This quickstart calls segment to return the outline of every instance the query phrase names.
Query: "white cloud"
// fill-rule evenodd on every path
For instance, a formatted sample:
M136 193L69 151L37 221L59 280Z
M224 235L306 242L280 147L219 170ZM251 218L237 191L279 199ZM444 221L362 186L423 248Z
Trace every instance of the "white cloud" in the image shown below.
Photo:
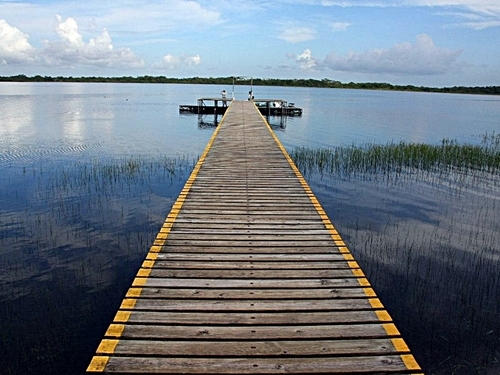
M112 2L99 0L73 1L52 1L32 0L0 1L0 17L15 25L21 30L31 36L30 40L32 45L38 47L42 46L42 40L53 40L53 19L56 14L62 14L65 19L71 15L78 23L79 31L85 42L105 27L115 42L129 47L138 45L145 46L155 40L166 40L166 34L178 36L194 30L202 35L200 30L219 26L224 23L222 16L222 7L217 7L212 2L188 0L171 0L167 1L151 0L113 0Z
M310 72L322 67L322 63L313 57L310 49L305 49L301 54L297 55L291 54L287 54L287 58L295 60L301 70Z
M342 71L366 73L379 73L423 75L435 75L444 74L460 68L457 60L462 52L461 50L453 51L443 48L437 47L430 36L424 34L417 36L416 43L409 43L409 42L398 44L389 49L376 49L361 53L351 52L344 56L340 56L333 52L326 57L325 62L326 66L334 71Z
M316 31L314 29L307 27L288 27L279 35L279 39L285 40L287 42L292 43L296 43L310 40L315 39L316 35Z
M71 17L64 19L58 15L54 27L54 32L57 38L43 41L43 46L39 49L32 47L29 41L29 36L18 29L9 25L5 20L0 20L0 64L5 65L38 63L50 67L63 67L92 66L122 68L140 68L146 64L130 48L115 48L110 35L107 29L102 29L101 33L91 38L86 41L79 29L77 21ZM167 53L159 64L153 64L154 68L173 70L201 65L202 60L199 54L176 56Z
M30 44L28 40L29 39L29 35L22 32L18 29L10 25L4 20L0 18L0 65L17 64L30 64L36 61L36 51Z
M470 9L474 11L485 13L494 14L500 12L500 3L496 0L403 0L402 5L424 6L437 7L461 7Z
M459 24L459 26L470 28L477 30L481 30L494 27L500 27L500 20L483 20L485 21L468 22L464 22Z
M91 5L87 2L71 2L68 6L68 14L81 14L84 21L96 20L98 24L106 25L110 30L131 32L141 34L158 34L173 29L199 29L222 24L221 12L208 5L204 6L199 1L185 0L153 1L145 1L115 0L111 2L96 0L89 0Z
M471 28L479 30L487 28L500 26L500 1L496 0L394 0L390 1L370 0L321 0L321 5L329 7L331 6L350 7L422 7L443 8L446 10L461 10L461 13L453 13L465 18L475 17L476 21L461 22L456 25Z
M160 63L155 65L156 68L162 69L175 70L198 65L202 62L200 55L186 56L188 55L179 56L175 56L171 54L165 55Z
M352 7L356 6L371 7L382 7L405 6L418 6L441 7L460 6L485 11L496 10L500 10L500 4L495 0L320 0L321 5L326 6L333 6Z
M44 41L44 47L40 52L45 64L49 66L69 66L82 65L99 66L119 68L138 68L144 66L144 62L129 49L125 48L115 49L112 43L112 40L107 30L103 29L101 34L85 43L83 37L79 31L77 22L71 17L63 21L62 17L57 16L56 21L55 32L61 39L57 41Z
M335 23L331 23L331 27L333 31L346 31L347 29L351 24L346 22L333 22Z
M71 45L80 47L84 45L83 38L78 31L78 26L76 22L73 18L69 18L65 21L63 21L61 15L56 15L57 23L55 29L56 33L66 42Z
M455 23L447 25L447 27L453 26L458 27L468 28L476 30L481 30L485 29L490 28L500 27L500 11L495 15L462 11L460 12L443 12L440 14L447 16L453 17L459 20Z

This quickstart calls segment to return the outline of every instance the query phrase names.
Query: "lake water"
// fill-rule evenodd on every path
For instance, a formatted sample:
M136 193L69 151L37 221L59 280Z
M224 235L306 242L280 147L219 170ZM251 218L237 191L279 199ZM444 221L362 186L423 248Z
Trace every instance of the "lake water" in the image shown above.
M49 373L56 374L83 373L161 225L215 127L201 125L196 115L179 115L178 104L195 104L197 98L218 96L222 88L231 93L232 87L193 85L0 83L0 292L1 346L0 368L8 374ZM353 252L427 373L472 373L497 374L500 343L500 249L499 184L495 177L481 174L454 177L429 175L421 177L363 174L338 176L313 172L306 174L310 185ZM289 100L305 110L302 117L287 118L286 126L271 118L273 128L286 148L344 146L406 141L440 144L444 138L463 143L480 144L485 134L498 134L500 127L500 97L375 91L269 87L254 87L255 97ZM249 87L235 86L235 98L245 99Z

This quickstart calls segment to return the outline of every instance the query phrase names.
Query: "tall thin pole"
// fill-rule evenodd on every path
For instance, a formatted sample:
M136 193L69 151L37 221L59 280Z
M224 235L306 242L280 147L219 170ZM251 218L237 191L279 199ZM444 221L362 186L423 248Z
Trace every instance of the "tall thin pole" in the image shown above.
M232 77L233 79L232 95L232 98L234 101L235 97L234 91L235 89L235 78L234 76Z

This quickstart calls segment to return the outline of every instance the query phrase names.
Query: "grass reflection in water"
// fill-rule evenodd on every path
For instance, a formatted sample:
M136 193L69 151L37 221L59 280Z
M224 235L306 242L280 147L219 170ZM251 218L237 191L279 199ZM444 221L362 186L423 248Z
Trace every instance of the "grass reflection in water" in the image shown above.
M320 201L361 265L427 374L494 374L500 371L500 197L500 135L491 134L483 136L483 144L476 146L459 144L445 139L440 145L401 143L397 144L356 146L319 149L298 148L291 151L291 156L308 181Z
M83 373L104 331L111 320L143 259L196 162L192 157L127 157L103 161L96 160L72 162L61 165L45 161L22 167L11 166L7 169L9 178L0 191L1 208L0 233L0 303L0 348L4 354L0 359L1 374L74 374Z

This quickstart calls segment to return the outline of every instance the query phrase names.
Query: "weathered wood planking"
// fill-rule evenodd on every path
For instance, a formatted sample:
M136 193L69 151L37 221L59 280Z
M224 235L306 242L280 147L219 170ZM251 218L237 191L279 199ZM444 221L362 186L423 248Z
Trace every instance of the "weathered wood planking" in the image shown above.
M230 106L167 218L88 368L88 372L186 374L358 374L422 374L420 369L390 317L339 235L282 146L251 102L234 101Z

